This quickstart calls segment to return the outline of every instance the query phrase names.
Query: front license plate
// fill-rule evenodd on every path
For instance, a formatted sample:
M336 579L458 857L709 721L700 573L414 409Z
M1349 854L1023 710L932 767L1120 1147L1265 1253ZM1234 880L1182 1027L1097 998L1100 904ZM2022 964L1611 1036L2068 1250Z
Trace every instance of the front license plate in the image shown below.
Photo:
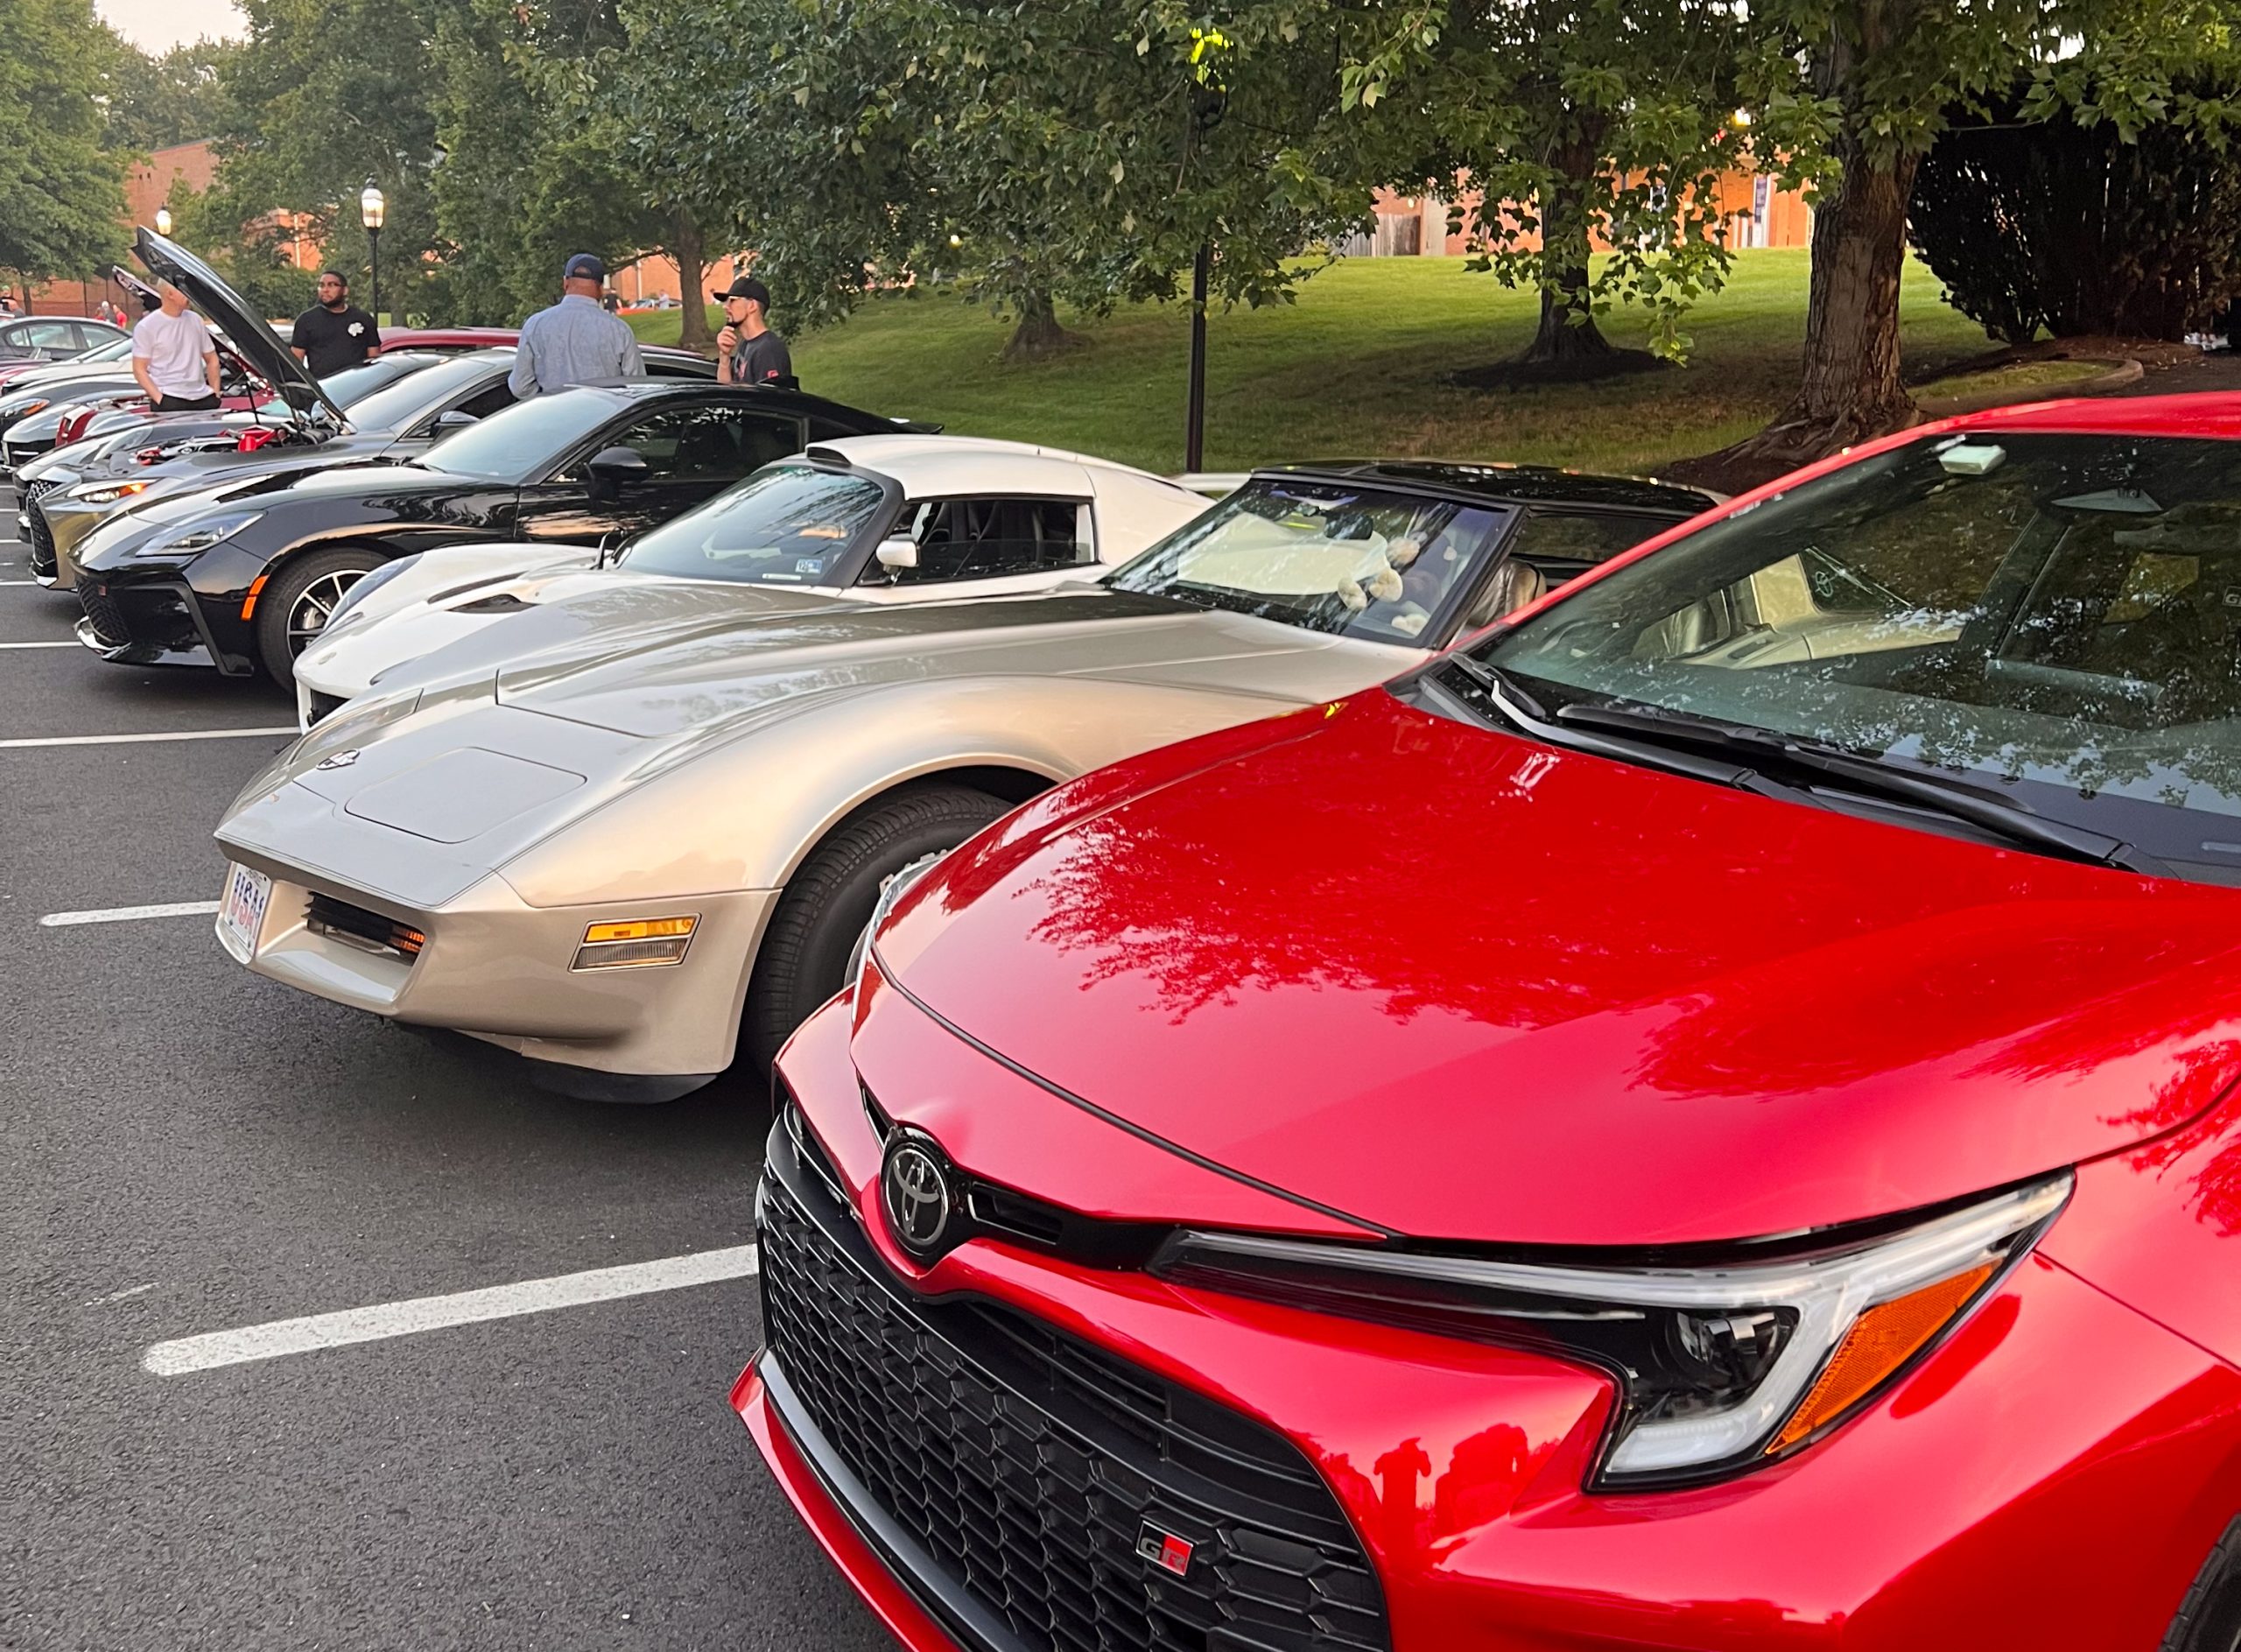
M231 865L220 910L220 927L244 955L253 953L270 896L271 879L265 874L238 865Z

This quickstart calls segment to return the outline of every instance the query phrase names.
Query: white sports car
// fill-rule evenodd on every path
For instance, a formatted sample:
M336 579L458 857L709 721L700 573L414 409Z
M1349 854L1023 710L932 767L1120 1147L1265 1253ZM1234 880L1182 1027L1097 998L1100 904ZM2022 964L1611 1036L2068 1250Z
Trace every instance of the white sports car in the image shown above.
M714 499L616 549L521 543L444 547L390 563L351 587L294 667L300 727L307 728L376 683L383 674L526 608L657 580L721 582L727 609L750 618L757 604L743 586L771 591L770 605L798 612L803 594L841 602L895 603L1036 592L1125 561L1206 509L1205 494L1105 460L1021 443L918 433L835 439L769 466Z

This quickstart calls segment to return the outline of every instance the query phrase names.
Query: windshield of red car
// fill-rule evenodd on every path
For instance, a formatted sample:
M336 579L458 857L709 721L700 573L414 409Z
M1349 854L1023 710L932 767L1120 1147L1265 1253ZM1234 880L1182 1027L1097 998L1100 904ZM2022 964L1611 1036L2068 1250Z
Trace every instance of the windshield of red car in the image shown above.
M1845 467L1733 514L1588 585L1476 651L1544 706L1646 706L1837 746L1903 770L1935 768L2006 784L2031 811L2121 839L2174 862L2241 868L2241 444L2210 440L2004 432L1921 439Z
M782 462L767 467L691 511L643 535L629 547L625 561L633 572L762 584L831 586L839 582L852 548L887 515L888 496L877 483L861 475L795 462Z
M1115 588L1240 611L1314 630L1413 647L1427 646L1444 612L1472 586L1512 513L1393 491L1320 482L1255 480L1110 575L1106 582Z

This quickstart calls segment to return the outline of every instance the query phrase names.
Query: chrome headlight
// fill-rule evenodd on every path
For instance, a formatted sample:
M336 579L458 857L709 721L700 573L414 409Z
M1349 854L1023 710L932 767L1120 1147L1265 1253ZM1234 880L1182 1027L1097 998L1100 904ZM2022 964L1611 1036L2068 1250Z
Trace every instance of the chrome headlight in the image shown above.
M187 559L241 531L261 517L263 511L245 510L202 517L172 535L139 546L129 553L133 559Z
M1450 1334L1545 1350L1610 1373L1620 1396L1595 1483L1598 1490L1710 1479L1772 1461L1824 1433L1859 1409L1948 1332L2033 1246L2068 1199L2073 1178L2067 1173L1914 1225L1786 1258L1695 1268L1543 1264L1372 1249L1231 1234L1183 1232L1164 1247L1152 1271L1177 1281Z
M154 484L149 479L125 482L102 482L84 484L69 489L63 497L76 503L96 505L110 503L144 493Z

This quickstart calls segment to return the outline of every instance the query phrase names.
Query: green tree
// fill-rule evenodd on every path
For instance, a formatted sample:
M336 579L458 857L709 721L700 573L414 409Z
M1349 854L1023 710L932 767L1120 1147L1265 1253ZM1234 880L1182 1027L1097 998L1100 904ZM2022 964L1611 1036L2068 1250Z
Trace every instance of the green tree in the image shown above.
M222 165L207 206L212 223L238 226L221 243L257 257L278 237L268 221L276 209L309 214L312 235L365 298L368 242L360 221L359 196L367 178L374 178L387 199L381 246L383 307L397 314L418 313L440 297L441 266L433 261L448 250L439 233L431 175L439 158L432 92L441 74L434 42L446 13L465 0L242 0L248 30L242 50L221 65L220 80L233 120L218 144Z
M2025 119L2041 118L2066 108L2089 124L2110 122L2125 139L2163 116L2221 134L2229 116L2223 103L2174 91L2174 78L2229 61L2233 49L2229 0L1756 0L1751 18L1799 48L1760 88L1764 102L1806 112L1823 129L1819 146L1833 165L1816 202L1806 345L1799 391L1788 410L1735 455L1757 468L1788 467L1920 418L1900 378L1898 298L1916 167L1956 108L1975 108L2026 79Z
M1222 302L1262 303L1285 297L1302 275L1301 250L1364 215L1367 185L1347 172L1335 71L1349 15L1317 0L1254 0L1213 28L1168 0L1104 6L1072 0L989 10L959 0L625 0L629 48L600 74L638 160L668 165L679 200L733 244L757 249L757 269L796 324L839 314L877 284L951 285L1021 319L1020 346L1050 341L1058 300L1095 310L1124 299L1172 296L1202 242L1217 245L1213 291Z
M447 245L445 288L459 313L509 320L551 301L567 255L589 250L617 265L678 240L678 214L657 193L658 176L633 161L586 67L623 43L622 27L609 0L467 1L439 25L437 54L445 75L436 96L437 133L446 158L432 175L439 229ZM687 342L706 342L706 310L686 306ZM687 247L687 285L696 278L699 251Z
M117 62L113 36L95 19L90 0L0 0L0 265L27 279L88 275L122 251L123 158L106 145L102 109Z
M107 110L107 136L112 147L147 151L215 137L236 124L222 81L229 63L245 48L238 42L203 39L152 56L123 46L121 65L113 80Z
M1541 326L1520 362L1537 364L1609 355L1595 319L1616 302L1641 303L1651 313L1654 349L1678 357L1688 345L1679 326L1690 303L1725 278L1728 254L1718 237L1712 185L1723 171L1752 164L1750 130L1731 118L1754 59L1777 48L1730 0L1480 0L1392 16L1386 50L1349 67L1346 95L1363 106L1365 138L1383 156L1381 181L1410 193L1453 193L1460 179L1479 204L1471 232L1479 267L1490 269L1507 285L1540 290ZM1761 148L1794 136L1779 128L1757 134ZM1598 242L1609 251L1598 263L1590 257Z

